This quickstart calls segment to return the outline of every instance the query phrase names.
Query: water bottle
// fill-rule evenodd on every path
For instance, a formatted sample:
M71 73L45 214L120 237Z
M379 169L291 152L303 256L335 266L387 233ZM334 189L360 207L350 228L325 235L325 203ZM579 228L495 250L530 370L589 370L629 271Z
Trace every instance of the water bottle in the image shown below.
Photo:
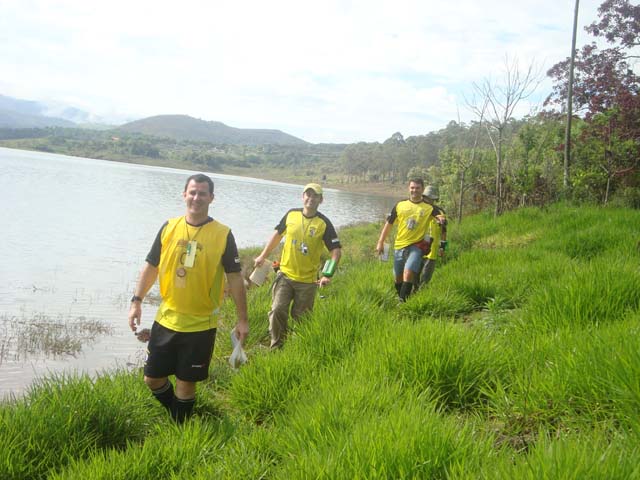
M390 244L388 243L384 243L383 247L383 251L380 255L380 260L384 262L385 262L388 260L389 256Z
M330 259L325 262L322 272L322 276L327 277L331 277L334 275L336 266L335 260L331 259Z

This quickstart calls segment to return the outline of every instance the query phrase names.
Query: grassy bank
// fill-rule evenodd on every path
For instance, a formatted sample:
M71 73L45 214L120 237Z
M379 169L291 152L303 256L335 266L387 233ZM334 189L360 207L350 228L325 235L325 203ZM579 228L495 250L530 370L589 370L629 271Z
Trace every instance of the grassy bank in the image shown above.
M397 183L366 181L348 181L346 175L339 171L329 171L329 165L320 165L302 169L263 167L258 170L228 166L223 173L233 175L256 178L287 183L304 185L310 181L320 182L324 187L354 193L358 193L395 198L399 200L407 196L408 184L405 180Z
M333 283L321 291L313 314L297 325L282 352L266 350L269 292L266 286L249 290L251 333L248 343L249 363L235 372L225 363L231 349L227 334L233 322L233 304L226 304L209 381L200 384L195 417L181 429L174 426L143 385L140 371L107 373L94 381L86 377L53 377L34 386L24 398L0 406L0 478L102 478L107 479L150 478L301 478L584 478L640 478L640 251L640 211L554 205L546 210L524 209L500 217L476 216L450 229L448 258L437 267L432 283L399 306L393 292L391 264L378 262L370 255L381 225L365 225L341 230L345 258Z

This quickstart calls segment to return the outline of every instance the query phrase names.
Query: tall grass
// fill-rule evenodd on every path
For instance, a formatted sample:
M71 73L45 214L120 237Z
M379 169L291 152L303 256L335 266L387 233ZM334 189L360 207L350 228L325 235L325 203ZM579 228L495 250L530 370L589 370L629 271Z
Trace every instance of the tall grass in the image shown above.
M0 405L1 478L287 478L460 478L638 478L640 461L640 293L639 211L554 205L545 210L524 209L499 217L480 215L450 228L448 259L439 262L432 282L399 305L394 291L391 264L377 261L372 252L381 225L357 226L340 232L346 255L331 285L319 291L314 312L291 324L292 331L282 351L268 352L269 286L249 290L250 337L246 346L250 361L238 371L231 371L225 360L231 350L228 334L236 320L232 303L224 305L210 380L200 383L195 418L180 429L173 425L142 384L139 373L106 374L97 380L54 378L24 398Z
M640 275L637 264L627 260L612 260L605 258L590 261L583 264L573 264L572 268L548 283L544 289L538 288L536 294L532 296L527 311L528 319L536 328L558 328L570 326L581 328L621 320L629 313L638 311L640 304Z
M608 430L600 429L586 434L574 434L570 433L565 436L559 436L553 433L542 433L537 436L529 452L512 460L505 458L501 461L485 463L475 478L525 479L529 480L544 479L583 479L622 480L640 478L640 465L638 465L637 438L630 442L628 438L612 435Z
M86 376L77 377L53 376L34 385L25 397L13 403L3 404L0 410L0 464L0 479L42 478L76 459L87 459L93 452L108 448L125 448L128 442L143 440L150 428L151 423L163 414L158 407L149 409L150 400L139 378L124 372L119 372L93 381Z
M442 416L429 404L388 397L385 411L378 412L367 409L359 415L344 417L344 425L335 424L325 439L311 433L301 438L297 437L298 432L309 428L304 422L300 429L290 428L280 447L295 446L296 456L290 456L277 471L277 478L341 478L345 479L358 478L446 478L449 471L462 464L473 468L492 455L492 445L489 437L481 438L474 434L471 426L462 424L454 418ZM336 421L330 418L320 418L313 424L324 429L324 422L331 423ZM385 391L371 392L372 396L385 398ZM339 410L343 405L334 403Z
M486 399L486 392L493 389L505 374L506 366L505 360L498 349L498 344L493 337L483 330L473 329L445 322L431 321L415 324L408 324L402 321L390 327L394 330L373 336L368 345L360 351L360 361L366 369L378 378L388 378L398 382L401 387L411 392L411 396L419 398L424 397L434 402L443 410L470 410L480 407Z
M224 442L228 440L233 433L232 424L221 422L215 423L202 421L196 419L181 428L171 425L157 426L150 431L144 443L140 444L130 444L126 450L105 450L97 452L87 461L75 460L63 471L50 477L56 480L85 478L111 480L145 479L152 480L160 478L190 478L205 464L214 460Z

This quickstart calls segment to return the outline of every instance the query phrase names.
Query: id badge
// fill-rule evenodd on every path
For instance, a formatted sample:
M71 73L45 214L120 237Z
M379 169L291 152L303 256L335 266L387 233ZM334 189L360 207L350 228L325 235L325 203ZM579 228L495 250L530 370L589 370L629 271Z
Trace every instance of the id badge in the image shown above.
M186 251L186 255L184 263L184 267L189 268L193 267L194 265L197 248L197 242L194 240L187 242Z

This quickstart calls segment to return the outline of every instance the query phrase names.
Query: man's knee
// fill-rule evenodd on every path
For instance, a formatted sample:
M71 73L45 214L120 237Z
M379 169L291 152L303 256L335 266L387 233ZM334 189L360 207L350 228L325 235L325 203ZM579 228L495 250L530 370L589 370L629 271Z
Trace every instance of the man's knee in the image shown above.
M273 304L270 313L269 311L269 316L271 323L276 323L281 324L287 321L289 313L289 305L281 304Z
M195 398L196 390L196 382L187 381L176 379L175 392L176 397L180 399L191 399Z
M152 390L156 390L160 388L165 385L167 381L167 377L152 377L144 376L144 381L147 386Z
M414 277L415 275L413 271L409 270L405 270L403 273L403 281L406 282L413 282Z
M306 304L301 306L294 305L291 312L291 317L296 320L297 320L301 317L308 312L312 310L313 305Z

